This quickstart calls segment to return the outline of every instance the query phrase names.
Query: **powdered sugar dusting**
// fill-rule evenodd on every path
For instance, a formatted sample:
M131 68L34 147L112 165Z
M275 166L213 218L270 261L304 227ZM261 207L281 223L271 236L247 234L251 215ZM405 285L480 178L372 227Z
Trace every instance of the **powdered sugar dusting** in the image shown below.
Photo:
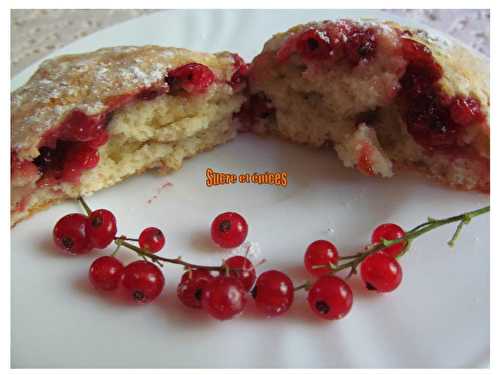
M12 119L11 123L12 137L12 147L24 154L19 155L22 159L36 156L36 148L43 133L62 122L67 114L77 108L89 115L100 114L108 109L109 99L136 93L141 89L164 84L163 80L170 68L192 61L199 61L206 64L219 62L210 55L181 49L153 46L119 46L100 49L94 52L76 55L66 55L45 61L27 83L12 93L11 98Z

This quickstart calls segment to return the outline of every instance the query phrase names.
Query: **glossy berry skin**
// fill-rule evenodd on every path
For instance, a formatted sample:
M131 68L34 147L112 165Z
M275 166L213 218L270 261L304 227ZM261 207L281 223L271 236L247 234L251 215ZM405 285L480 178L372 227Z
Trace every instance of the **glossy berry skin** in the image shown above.
M170 88L170 93L175 93L181 89L191 94L199 94L205 92L208 88L215 80L215 75L207 66L197 63L189 63L173 70L169 71L166 80Z
M304 256L304 264L307 271L311 274L315 276L321 276L327 274L331 271L330 264L335 265L338 261L339 257L337 249L335 245L328 241L324 240L317 240L309 245ZM325 266L320 268L315 268L315 266Z
M369 255L361 264L360 269L361 278L368 290L375 290L379 292L390 292L396 289L400 284L402 280L402 270L398 261L393 257L381 251Z
M382 243L383 239L388 240L393 240L401 238L405 236L405 232L402 228L395 224L389 223L379 225L373 232L371 240L373 244L378 243ZM394 257L398 256L404 249L406 247L406 243L404 240L403 242L395 244L384 249L380 250L391 256Z
M161 250L165 243L165 237L163 233L160 229L153 227L148 227L142 231L139 237L139 244L142 249L146 250L151 253L155 253Z
M135 302L143 304L148 303L157 298L163 289L165 281L162 271L155 264L142 260L129 263L125 268L122 284L129 293Z
M103 209L93 211L89 216L87 223L86 232L93 247L96 248L102 249L108 246L114 239L117 233L116 218L109 210Z
M267 316L278 316L287 312L293 303L294 297L294 287L292 281L285 273L275 270L270 270L261 274L258 278L252 293L257 308Z
M247 236L248 231L248 227L247 223L243 217L237 213L233 212L226 212L217 216L213 221L211 225L211 236L214 242L223 248L233 248L237 247L243 243Z
M120 284L124 271L124 266L119 260L112 256L104 256L96 259L92 264L89 270L89 279L92 285L98 290L109 291L116 290Z
M210 273L210 272L204 269L195 269L184 273L178 286L177 291L177 295L180 301L186 306L193 308L202 309L202 298L204 290L214 278Z
M253 265L249 259L243 256L233 256L224 261L225 265L230 268L230 275L238 279L239 279L246 291L250 291L255 282L256 278L256 273L255 269Z
M72 254L81 254L88 253L92 248L88 237L86 233L86 229L88 218L84 215L74 213L76 214L70 214L63 217L55 224L53 231L53 238L56 245L61 249Z
M204 288L202 298L202 306L211 316L219 320L228 320L241 313L244 309L247 303L248 295L240 281L234 277L220 276L215 278Z
M326 275L319 278L310 288L307 299L310 307L315 314L322 319L331 320L337 320L346 316L352 307L353 299L352 291L349 285L339 277L330 275Z

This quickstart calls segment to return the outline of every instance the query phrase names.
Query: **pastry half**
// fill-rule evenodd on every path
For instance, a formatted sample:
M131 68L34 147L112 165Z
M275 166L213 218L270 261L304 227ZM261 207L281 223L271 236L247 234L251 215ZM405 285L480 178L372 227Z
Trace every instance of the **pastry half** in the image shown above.
M454 188L489 192L489 76L487 63L459 46L431 38L424 31L408 29L394 23L384 22L339 20L300 25L272 37L252 62L249 83L251 97L244 105L239 119L258 133L272 133L293 141L319 147L334 147L345 166L355 167L365 174L389 177L401 169L413 169Z
M238 111L244 99L242 92L245 84L246 65L239 56L227 52L215 54L198 53L182 49L153 46L134 47L130 46L101 49L91 53L63 56L44 62L27 83L12 93L11 100L11 221L13 225L34 212L61 200L86 195L117 183L127 177L154 168L164 172L178 169L186 158L225 142L234 137L233 113Z

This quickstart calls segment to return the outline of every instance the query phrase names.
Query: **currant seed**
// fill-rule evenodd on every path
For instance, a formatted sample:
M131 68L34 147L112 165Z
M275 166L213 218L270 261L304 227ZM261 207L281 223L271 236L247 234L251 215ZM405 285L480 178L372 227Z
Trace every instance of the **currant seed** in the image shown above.
M379 292L390 292L396 289L400 284L402 280L402 270L398 261L393 257L381 251L379 251L368 256L361 264L360 270L361 272L361 278L368 290L375 290Z
M217 216L213 221L211 225L211 235L214 242L223 248L233 248L242 244L247 237L248 229L247 223L243 217L237 213L233 212L226 212Z
M85 215L74 213L76 214L70 214L63 217L58 221L54 227L53 234L53 238L56 245L61 249L72 254L82 254L87 253L92 249L91 244L87 235L86 230L88 219Z
M307 299L310 307L314 313L322 319L335 320L345 317L349 312L352 306L353 300L352 291L349 285L339 277L331 275L326 275L319 278L310 288Z
M307 271L314 276L321 276L327 274L331 271L330 265L336 265L339 257L335 245L328 241L324 240L317 240L309 245L304 256L304 264Z
M124 272L124 266L119 260L112 256L104 256L96 259L92 264L89 270L89 279L93 286L97 289L105 291L110 291L115 290L118 288Z
M162 271L157 266L152 263L147 261L140 260L128 264L125 268L122 283L123 285L135 302L143 304L148 303L157 298L163 289L165 281Z
M161 250L165 243L165 237L163 233L160 229L153 227L148 227L142 231L139 237L139 244L141 248L151 253L155 253Z

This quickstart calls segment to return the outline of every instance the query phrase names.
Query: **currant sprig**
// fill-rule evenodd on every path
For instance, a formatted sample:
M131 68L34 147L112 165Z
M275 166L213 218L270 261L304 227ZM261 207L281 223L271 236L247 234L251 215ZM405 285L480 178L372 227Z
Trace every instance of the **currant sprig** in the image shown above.
M309 245L304 256L304 265L307 271L318 279L295 286L286 273L276 270L270 270L262 273L257 277L255 265L245 256L233 256L223 261L221 265L211 266L195 264L184 260L180 257L172 258L156 255L165 246L166 238L160 229L153 227L145 228L137 238L116 235L117 231L116 219L112 212L105 209L91 210L83 198L78 198L87 215L69 214L60 219L54 227L53 236L57 246L72 254L82 254L94 249L103 249L113 243L117 246L110 256L101 256L94 261L89 270L89 279L93 286L102 291L112 291L122 286L137 303L148 303L158 298L164 288L165 280L161 268L167 263L183 266L185 271L177 288L177 297L186 307L203 309L216 319L223 320L232 318L243 311L251 294L258 310L267 316L278 316L288 312L295 299L295 293L300 290L307 291L307 301L312 311L319 317L330 320L341 319L349 313L353 303L353 294L347 280L359 270L360 276L367 289L385 293L395 290L402 282L402 268L398 261L409 249L415 239L446 224L458 223L454 233L447 245L454 246L464 226L474 218L490 211L489 206L444 219L431 218L406 232L396 224L391 223L381 224L373 231L370 244L362 251L352 255L340 256L335 244L325 240L317 240ZM248 223L239 213L226 212L217 216L211 224L210 233L213 241L222 248L233 248L242 244L248 234ZM116 256L118 251L123 248L133 251L141 259L124 266ZM349 270L345 280L335 275L342 270Z
M420 224L403 234L397 233L388 233L398 238L390 239L382 238L377 242L373 243L365 248L365 250L354 255L339 257L339 264L334 264L311 266L315 269L322 269L329 268L331 273L336 273L346 269L351 269L347 277L349 277L357 273L358 266L369 256L379 251L383 251L387 253L387 250L393 249L395 245L403 245L400 251L395 257L399 258L409 251L412 241L421 236L429 232L442 226L457 222L457 227L452 237L448 243L450 247L454 246L464 226L469 223L473 218L486 213L490 211L490 206L486 206L481 208L458 215L442 219L436 219L429 217L426 222Z

